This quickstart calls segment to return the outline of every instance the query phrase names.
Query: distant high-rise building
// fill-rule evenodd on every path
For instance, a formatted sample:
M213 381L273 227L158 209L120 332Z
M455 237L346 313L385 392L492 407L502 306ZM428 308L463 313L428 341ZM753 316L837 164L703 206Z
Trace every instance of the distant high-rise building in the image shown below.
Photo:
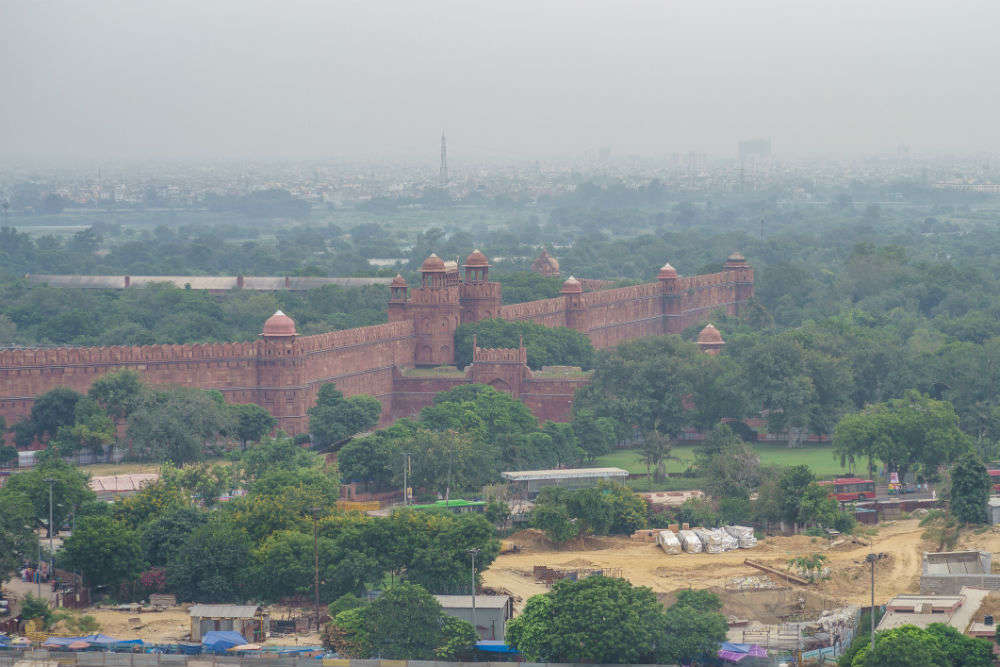
M441 187L447 186L449 180L448 176L446 140L444 132L442 132L441 141L440 168L439 178Z
M738 142L738 149L739 157L742 161L748 158L766 158L771 156L772 150L770 139L752 139Z

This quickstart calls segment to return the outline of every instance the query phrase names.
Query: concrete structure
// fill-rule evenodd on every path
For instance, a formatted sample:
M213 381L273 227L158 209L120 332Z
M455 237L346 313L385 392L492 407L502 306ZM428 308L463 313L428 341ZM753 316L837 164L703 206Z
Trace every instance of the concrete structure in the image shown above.
M506 595L475 595L475 622L478 638L482 640L492 640L505 641L505 625L514 615L513 599ZM434 595L446 614L473 623L472 606L472 595Z
M229 276L141 276L119 275L25 274L25 279L32 284L63 288L98 289L121 289L146 286L159 283L168 283L178 288L222 293L237 289L261 291L304 291L330 285L353 287L368 285L388 285L392 279L381 277L295 277L291 276L275 277Z
M609 467L601 468L560 469L504 472L500 476L509 483L517 494L526 497L532 497L538 494L543 488L554 486L576 489L594 486L602 481L624 482L628 477L628 472L620 468Z
M963 587L974 587L983 589L1000 590L1000 574L991 574L991 553L982 551L961 551L959 552L946 552L924 553L920 588L921 594L957 595Z
M237 631L250 642L262 642L270 631L269 613L262 607L251 605L195 604L189 609L190 621L190 640L196 642L200 642L204 633L211 631Z
M279 427L294 435L307 430L307 409L313 405L320 385L332 382L346 395L370 394L382 402L382 426L431 404L436 393L464 384L481 382L509 392L524 402L540 420L568 421L574 392L589 380L585 374L528 370L524 348L491 350L476 347L473 364L463 373L412 373L413 369L454 363L454 333L460 324L491 318L573 328L587 335L597 349L648 336L679 332L719 309L734 316L753 295L753 270L740 253L731 254L720 273L683 278L667 264L653 283L588 292L578 279L567 280L558 298L502 306L500 284L489 280L490 263L477 249L462 264L463 278L456 262L445 262L433 254L421 266L421 286L411 288L400 275L390 281L387 324L299 337L292 319L280 312L269 318L258 341L233 343L0 350L0 414L12 425L29 414L34 397L60 385L84 392L101 375L125 368L137 371L151 384L180 385L220 391L229 402L260 404L277 418Z
M964 633L989 592L988 590L969 587L962 587L958 593L953 595L897 595L887 603L886 612L877 626L877 632L906 625L913 625L924 629L932 623L945 623Z
M989 518L992 525L1000 524L1000 496L991 496L988 501L988 505L987 509Z

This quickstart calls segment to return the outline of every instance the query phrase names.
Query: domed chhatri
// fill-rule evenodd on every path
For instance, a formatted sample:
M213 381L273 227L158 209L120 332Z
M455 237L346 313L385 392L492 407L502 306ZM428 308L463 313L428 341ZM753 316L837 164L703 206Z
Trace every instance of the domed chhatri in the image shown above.
M572 274L563 284L560 293L565 294L569 294L582 293L583 289L581 284Z
M665 279L674 278L678 277L678 273L674 267L667 262L659 271L658 278L661 279Z
M288 337L297 335L294 321L280 310L278 310L270 317L265 321L262 334L261 335L267 337Z
M430 272L445 272L446 268L443 260L442 260L433 252L422 264L420 271L425 273Z
M702 351L711 354L717 354L725 344L721 334L716 327L709 322L702 330L699 334L696 341Z
M408 286L408 284L401 274L397 274L390 283L390 287L404 287Z
M490 266L487 257L478 249L476 249L466 257L464 267L479 267Z
M747 262L745 257L738 251L735 251L730 254L725 263L725 268L742 268L747 267Z
M531 268L532 271L547 277L558 276L560 272L560 266L558 260L548 254L547 250L543 248L537 259L532 263Z

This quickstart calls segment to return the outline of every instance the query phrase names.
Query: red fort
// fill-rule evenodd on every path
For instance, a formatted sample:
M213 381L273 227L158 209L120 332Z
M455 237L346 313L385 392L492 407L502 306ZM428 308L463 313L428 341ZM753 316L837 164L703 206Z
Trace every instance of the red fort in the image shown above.
M295 434L307 431L307 409L313 405L320 386L331 381L346 395L369 394L382 401L382 425L415 413L432 402L435 394L461 384L484 383L509 392L524 402L539 419L568 420L574 391L588 382L588 375L552 369L533 371L527 367L525 347L513 349L474 349L473 363L463 371L431 371L427 369L454 363L454 332L460 324L491 318L568 327L585 333L598 349L639 338L679 332L719 309L734 316L753 295L753 270L742 255L733 252L719 273L682 277L668 263L660 269L655 283L585 292L583 283L572 276L565 281L559 297L511 305L501 305L501 284L489 281L489 259L476 249L461 267L432 255L421 265L421 285L410 287L400 275L391 282L387 324L298 337L293 319L279 311L266 321L258 341L234 343L0 350L0 413L10 425L29 414L34 397L61 385L83 392L102 374L125 368L139 372L148 383L220 390L230 403L257 403L271 412L285 431ZM698 340L706 351L716 352L723 342L714 328ZM558 271L553 259L545 257L548 272Z

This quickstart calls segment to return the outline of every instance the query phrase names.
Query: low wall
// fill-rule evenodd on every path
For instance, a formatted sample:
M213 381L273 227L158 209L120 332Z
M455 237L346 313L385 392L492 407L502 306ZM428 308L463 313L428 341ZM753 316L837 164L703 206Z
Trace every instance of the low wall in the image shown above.
M1000 590L1000 574L967 574L965 575L922 575L920 582L920 593L925 594L958 595L964 586L993 590Z
M191 656L167 654L25 651L5 650L0 653L0 667L13 667L18 662L20 667L48 667L57 661L61 665L76 665L80 667L155 667L171 665L178 667L213 667L219 665L230 665L234 667L259 667L264 664L274 667L483 667L498 666L511 667L514 661L502 662L459 662L374 659L368 660L328 658L318 659L302 656L282 656L267 654L262 657L239 657L224 655L199 655ZM517 664L521 667L556 667L560 663L537 663L523 662ZM596 663L588 663L585 667L611 667ZM629 667L654 667L653 665L633 665ZM612 667L627 667L621 664Z

